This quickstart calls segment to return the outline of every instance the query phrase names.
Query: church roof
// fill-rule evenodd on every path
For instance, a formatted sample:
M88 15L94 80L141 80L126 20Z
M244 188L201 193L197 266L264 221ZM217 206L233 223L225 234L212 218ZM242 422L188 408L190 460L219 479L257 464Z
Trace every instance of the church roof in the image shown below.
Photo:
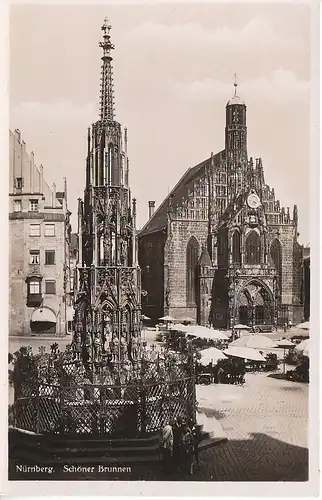
M212 263L210 258L209 253L206 247L204 247L201 254L198 264L200 266L212 266Z
M155 211L153 215L142 228L138 235L140 237L166 228L167 224L167 220L168 206L170 198L173 203L180 199L185 193L188 184L203 174L207 165L210 163L211 156L197 165L188 169L162 203ZM213 156L214 165L218 164L225 151L224 150Z
M231 201L222 215L218 225L218 227L223 227L227 226L235 215L241 210L245 203L247 196L249 193L248 191L240 193L236 198L235 198Z

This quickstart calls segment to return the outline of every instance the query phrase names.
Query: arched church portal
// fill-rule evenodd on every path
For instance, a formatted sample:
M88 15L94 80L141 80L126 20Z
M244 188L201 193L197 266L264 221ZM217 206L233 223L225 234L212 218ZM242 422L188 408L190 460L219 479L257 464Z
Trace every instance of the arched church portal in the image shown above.
M239 323L251 326L263 324L272 325L274 324L274 305L273 294L267 286L259 281L251 281L238 294L236 302L236 315L235 320Z

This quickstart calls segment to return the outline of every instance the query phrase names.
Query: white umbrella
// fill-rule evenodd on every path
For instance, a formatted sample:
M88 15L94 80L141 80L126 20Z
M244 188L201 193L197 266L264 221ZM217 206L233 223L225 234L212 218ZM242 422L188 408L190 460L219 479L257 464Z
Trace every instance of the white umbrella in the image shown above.
M222 352L228 356L236 357L255 361L266 361L265 359L259 352L254 349L247 347L236 347L232 346Z
M295 326L300 329L309 330L310 328L310 322L308 321L301 323L297 325Z
M240 324L236 324L238 325L234 325L233 329L238 330L248 330L252 327L250 327L246 325Z
M199 363L205 366L206 366L211 362L212 362L216 363L217 361L222 359L226 359L226 355L221 351L215 347L211 347L200 351L201 357Z
M277 340L276 344L278 348L282 348L286 349L291 348L296 346L296 344L292 342L287 339L283 339L278 341Z
M232 342L231 342L230 346L235 347L248 347L256 349L262 349L275 348L277 344L270 339L269 338L262 335L258 335L254 334L255 335L246 335Z
M168 315L165 316L160 318L159 319L159 320L167 322L172 322L176 321L175 318L172 317Z
M309 339L305 339L299 344L295 347L295 351L296 350L301 353L302 353L303 356L309 357Z
M217 330L205 327L198 325L189 325L191 326L186 326L184 330L181 331L183 331L187 334L197 337L210 340L228 340L228 336L219 330Z

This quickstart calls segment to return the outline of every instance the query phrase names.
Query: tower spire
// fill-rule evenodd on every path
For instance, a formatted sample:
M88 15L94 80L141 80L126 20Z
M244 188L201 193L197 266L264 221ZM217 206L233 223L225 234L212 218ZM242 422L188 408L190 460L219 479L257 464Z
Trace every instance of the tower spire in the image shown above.
M237 76L235 72L234 75L234 97L238 96L237 95L237 89L238 85L237 80Z
M114 94L113 75L111 50L115 48L111 42L110 35L111 26L109 24L107 18L104 18L104 23L101 29L103 32L103 40L99 42L99 45L103 50L101 76L100 114L100 119L103 121L114 121Z

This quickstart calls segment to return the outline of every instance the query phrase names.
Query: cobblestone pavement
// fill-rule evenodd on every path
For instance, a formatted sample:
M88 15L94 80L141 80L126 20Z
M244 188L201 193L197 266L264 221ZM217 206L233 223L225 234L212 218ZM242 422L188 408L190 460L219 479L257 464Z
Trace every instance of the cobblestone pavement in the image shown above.
M198 387L198 399L202 408L208 407L208 415L214 414L221 424L229 440L228 442L203 453L201 469L194 476L194 480L241 481L307 481L308 466L308 385L279 379L265 373L246 374L246 383L244 387L221 385L221 386ZM213 389L213 401L209 404L209 395L206 394L208 387Z

